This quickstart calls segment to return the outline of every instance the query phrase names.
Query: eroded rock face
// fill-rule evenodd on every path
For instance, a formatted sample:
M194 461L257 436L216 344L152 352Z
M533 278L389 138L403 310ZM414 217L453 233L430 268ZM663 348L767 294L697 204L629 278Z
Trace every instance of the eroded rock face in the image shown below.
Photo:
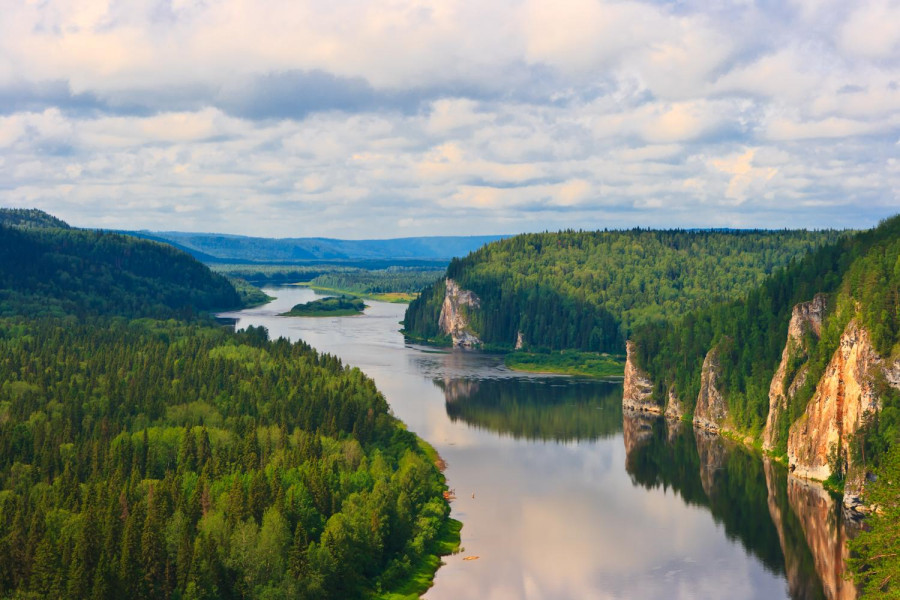
M652 401L652 394L653 384L649 377L636 366L634 360L635 345L630 339L626 344L626 361L624 375L623 408L633 410L661 414L661 408Z
M718 359L717 348L713 348L707 353L702 367L701 378L701 386L696 405L693 422L696 426L715 433L728 428L729 415L726 401L722 395L719 381L721 369Z
M678 420L682 419L684 412L684 408L682 403L676 394L674 388L669 388L668 397L666 406L665 415L668 419Z
M451 336L454 347L473 347L480 346L482 342L470 328L468 313L468 309L478 309L480 305L480 300L477 295L470 291L461 289L455 280L447 278L446 283L446 292L439 319L439 326L442 332Z
M769 396L769 410L763 437L763 449L768 450L774 449L777 443L778 429L778 421L787 406L787 401L806 381L808 366L805 362L796 373L788 373L789 363L799 355L807 356L809 350L806 346L806 334L810 333L817 338L821 336L821 329L826 307L826 297L818 294L812 301L799 304L794 307L788 329L788 336L779 366L770 385ZM789 376L792 381L785 381Z
M800 477L825 480L832 474L832 464L835 458L851 468L848 450L851 436L861 427L865 413L879 410L880 403L874 392L872 381L874 373L884 365L872 346L868 332L854 320L849 323L841 337L839 346L829 363L804 414L791 426L788 441L788 458L793 474Z

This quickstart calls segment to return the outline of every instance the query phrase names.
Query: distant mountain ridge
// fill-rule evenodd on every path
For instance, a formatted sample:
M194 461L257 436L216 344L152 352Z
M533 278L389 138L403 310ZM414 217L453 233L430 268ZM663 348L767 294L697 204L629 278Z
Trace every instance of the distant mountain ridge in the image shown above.
M401 260L448 261L455 256L464 256L488 243L511 237L504 235L474 236L431 236L385 239L359 240L344 240L328 238L262 238L227 234L180 232L154 232L143 230L119 232L137 237L169 243L192 254L196 259L209 263L225 262L276 263L292 263L318 261Z

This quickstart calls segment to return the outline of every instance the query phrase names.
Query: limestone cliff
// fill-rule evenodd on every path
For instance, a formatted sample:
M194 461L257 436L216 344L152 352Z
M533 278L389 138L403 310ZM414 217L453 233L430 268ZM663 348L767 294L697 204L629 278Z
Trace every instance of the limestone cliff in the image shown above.
M813 300L794 306L788 328L788 335L779 366L770 384L769 397L769 410L763 437L763 449L768 450L774 449L778 441L779 420L787 407L787 402L806 381L808 366L805 361L809 351L807 333L820 338L822 324L826 307L826 299L824 295L817 295ZM792 363L804 362L794 373L789 372Z
M839 345L828 365L804 414L791 426L788 441L788 458L792 472L797 476L822 480L827 479L832 473L833 466L838 463L847 468L852 468L848 451L850 439L863 423L865 413L879 410L880 404L873 387L873 377L878 369L884 371L884 363L872 347L868 332L852 319L845 329L840 339Z
M678 420L682 419L684 412L684 408L682 403L676 394L673 386L669 389L668 398L664 415L669 419Z
M635 347L633 342L629 340L626 344L626 361L624 375L623 408L633 410L661 414L661 408L652 401L652 394L653 384L649 377L635 365L634 356Z
M713 348L707 354L702 365L701 378L701 386L696 405L693 419L694 425L714 433L728 428L729 415L726 401L721 392L719 379L721 371L721 367L718 360L718 348Z
M477 295L470 291L461 289L455 280L447 278L446 283L446 292L439 319L439 326L442 332L450 336L454 347L475 347L481 345L481 341L471 329L468 310L480 308L480 300Z

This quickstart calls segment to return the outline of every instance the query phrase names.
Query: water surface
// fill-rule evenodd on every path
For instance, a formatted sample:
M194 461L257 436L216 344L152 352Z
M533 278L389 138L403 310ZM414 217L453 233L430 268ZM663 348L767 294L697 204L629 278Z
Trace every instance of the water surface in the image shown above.
M465 351L443 352L406 343L398 330L405 306L370 301L365 315L339 318L291 318L277 315L318 295L306 288L266 289L276 300L266 306L223 315L237 318L236 326L264 325L272 336L304 340L322 352L332 353L372 377L398 417L438 450L447 463L447 481L456 492L452 515L463 521L462 553L447 558L426 598L436 600L603 599L728 598L732 599L853 598L853 591L840 577L844 550L841 523L833 500L816 488L788 478L785 470L717 437L695 434L691 428L621 411L622 384L568 377L531 375L508 371L497 356Z

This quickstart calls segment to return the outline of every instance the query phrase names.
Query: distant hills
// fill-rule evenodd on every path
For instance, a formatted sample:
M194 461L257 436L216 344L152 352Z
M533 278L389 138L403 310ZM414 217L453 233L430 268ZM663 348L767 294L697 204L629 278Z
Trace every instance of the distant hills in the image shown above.
M208 263L239 263L294 264L314 262L410 261L447 262L453 257L464 256L488 243L509 237L500 235L486 236L440 236L363 240L344 240L325 238L266 238L221 234L176 232L120 231L129 235L168 243L189 253L199 260Z

